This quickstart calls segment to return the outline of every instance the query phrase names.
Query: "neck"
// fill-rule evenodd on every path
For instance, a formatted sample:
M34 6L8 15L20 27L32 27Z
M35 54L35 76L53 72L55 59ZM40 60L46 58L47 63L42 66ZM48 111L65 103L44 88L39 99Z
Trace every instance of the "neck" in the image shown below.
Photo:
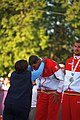
M80 54L74 54L74 56L80 56Z
M75 54L74 57L75 58L80 59L80 55L78 54L79 55Z

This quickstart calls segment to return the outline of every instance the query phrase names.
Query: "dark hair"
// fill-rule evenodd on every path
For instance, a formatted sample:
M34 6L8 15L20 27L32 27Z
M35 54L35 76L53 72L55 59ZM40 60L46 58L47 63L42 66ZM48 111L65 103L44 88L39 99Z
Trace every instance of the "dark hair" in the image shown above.
M80 43L80 40L76 40L76 41L73 42L75 43Z
M27 70L28 66L28 62L27 61L22 59L22 60L17 61L15 64L15 70L18 72L23 72Z
M29 58L29 64L31 65L36 64L39 59L36 55L31 55Z

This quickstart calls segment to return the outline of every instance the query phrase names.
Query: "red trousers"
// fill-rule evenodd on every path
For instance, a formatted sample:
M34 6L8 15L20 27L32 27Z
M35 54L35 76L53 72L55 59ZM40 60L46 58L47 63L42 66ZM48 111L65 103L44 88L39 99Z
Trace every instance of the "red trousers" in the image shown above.
M64 93L62 105L62 120L80 120L80 93L67 91Z
M60 106L61 101L60 101L57 103L53 103L54 95L55 94L46 94L41 92L38 99L37 103L36 112L36 120L58 120L58 117Z

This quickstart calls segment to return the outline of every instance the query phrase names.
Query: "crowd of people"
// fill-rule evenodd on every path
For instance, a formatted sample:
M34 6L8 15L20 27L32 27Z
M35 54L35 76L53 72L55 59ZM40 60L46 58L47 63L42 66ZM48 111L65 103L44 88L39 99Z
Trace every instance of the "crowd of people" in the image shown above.
M4 102L3 119L4 120L80 120L80 40L78 40L74 42L73 47L73 56L70 57L72 58L68 58L65 63L57 63L53 60L48 58L41 58L35 55L31 55L29 58L29 66L28 63L26 60L20 60L15 63L15 71L13 71L8 82L8 91ZM1 88L2 84L0 81L0 86Z

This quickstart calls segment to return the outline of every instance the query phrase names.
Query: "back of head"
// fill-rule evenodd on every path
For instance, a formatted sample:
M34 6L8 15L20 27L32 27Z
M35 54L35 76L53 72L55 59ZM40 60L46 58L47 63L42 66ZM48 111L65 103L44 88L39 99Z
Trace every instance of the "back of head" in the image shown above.
M28 67L28 62L27 61L22 59L22 60L17 61L15 64L15 69L18 73L26 71Z
M29 58L29 64L31 65L36 64L39 59L36 55L31 55Z

